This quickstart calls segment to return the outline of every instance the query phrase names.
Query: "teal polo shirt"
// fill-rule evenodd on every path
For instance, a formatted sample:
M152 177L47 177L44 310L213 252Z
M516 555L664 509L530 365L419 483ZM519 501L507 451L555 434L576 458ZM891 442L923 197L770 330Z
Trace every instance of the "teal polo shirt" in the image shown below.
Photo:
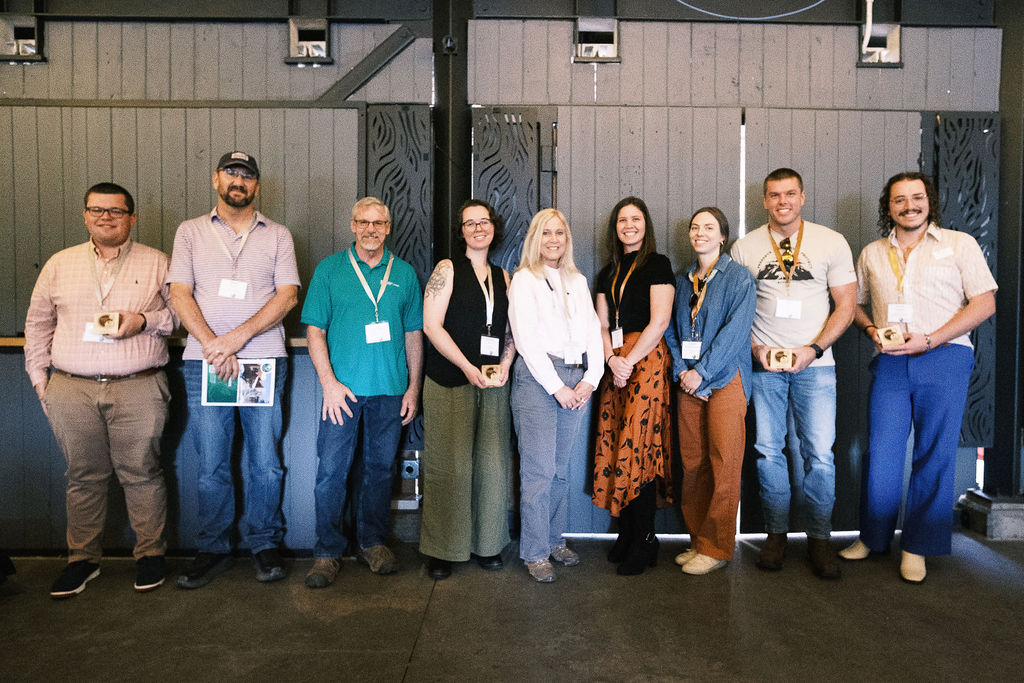
M350 251L375 297L385 274L391 253L386 247L379 263L372 268L358 257L353 246L349 249L326 258L317 266L308 290L301 316L301 322L325 330L330 359L336 378L358 396L403 395L408 387L408 373L405 345L405 333L422 329L422 296L417 276L411 265L396 257L390 273L388 285L378 304L380 321L388 321L391 341L370 344L366 342L365 325L375 322L374 308L351 264L349 257Z

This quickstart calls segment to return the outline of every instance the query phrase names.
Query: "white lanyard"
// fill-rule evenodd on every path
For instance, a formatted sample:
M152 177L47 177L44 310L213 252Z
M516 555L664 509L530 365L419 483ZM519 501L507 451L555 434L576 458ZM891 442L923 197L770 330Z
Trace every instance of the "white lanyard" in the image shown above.
M242 240L236 255L232 256L228 247L222 236L213 221L211 220L211 229L222 250L231 263L232 269L232 278L236 276L237 261L241 254L252 230L255 226L257 222L257 216L254 214L252 222L248 228L242 234ZM224 221L218 217L218 220Z
M375 311L375 321L379 323L379 312L378 305L388 283L390 274L395 255L391 254L382 280L376 298L374 297L366 280L357 264L351 248L348 253L350 262L364 290L374 307Z
M494 288L492 275L490 265L487 264L486 286L476 277L477 281L481 288L485 300L486 316L486 321L487 335L491 336L491 330L494 306Z
M125 243L116 259L116 264L109 280L109 284L105 289L101 282L98 270L98 261L102 259L95 247L90 241L91 247L94 251L92 255L92 271L95 289L94 291L101 308L105 305L104 303L125 261L132 244L130 240Z

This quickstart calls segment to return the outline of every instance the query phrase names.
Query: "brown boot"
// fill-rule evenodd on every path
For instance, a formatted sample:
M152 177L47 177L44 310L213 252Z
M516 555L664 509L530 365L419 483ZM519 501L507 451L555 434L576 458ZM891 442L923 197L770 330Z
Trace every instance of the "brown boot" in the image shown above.
M840 579L841 573L837 556L828 539L821 539L808 537L808 550L813 572L817 577L825 579Z
M760 557L756 564L759 569L770 571L777 571L782 569L787 539L786 533L769 533L765 542L762 547Z

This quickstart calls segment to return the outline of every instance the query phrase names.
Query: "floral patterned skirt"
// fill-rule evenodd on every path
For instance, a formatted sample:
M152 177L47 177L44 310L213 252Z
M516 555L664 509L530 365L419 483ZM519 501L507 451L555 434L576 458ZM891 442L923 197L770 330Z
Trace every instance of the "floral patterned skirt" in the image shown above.
M662 339L656 348L635 365L630 379L624 388L615 388L612 373L606 373L600 384L592 501L596 506L609 510L614 517L637 496L642 486L657 479L661 480L658 487L662 496L670 501L671 472L672 419L670 405L671 383L671 360L666 343ZM627 355L641 335L637 332L626 335L619 355Z

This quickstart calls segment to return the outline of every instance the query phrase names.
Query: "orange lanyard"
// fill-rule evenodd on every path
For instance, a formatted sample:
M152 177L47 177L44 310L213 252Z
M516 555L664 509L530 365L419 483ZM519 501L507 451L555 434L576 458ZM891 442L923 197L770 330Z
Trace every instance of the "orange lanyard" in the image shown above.
M778 264L784 275L787 285L790 283L791 278L797 267L799 262L799 256L802 240L804 224L803 219L801 222L793 255L793 262L790 268L787 269L778 245L771 233L771 229L769 227L769 238L773 248Z
M636 267L636 260L635 258L621 284L618 289L619 291L618 299L616 299L616 289L615 285L619 275L621 262L617 264L611 285L611 296L615 320L615 327L619 328L619 305L621 302L625 286Z
M695 323L696 318L702 306L708 287L709 282L713 271L721 255L719 255L707 270L707 275L702 286L699 285L699 264L693 275L692 284L694 294L698 297L695 305L691 309L690 315L692 327Z

